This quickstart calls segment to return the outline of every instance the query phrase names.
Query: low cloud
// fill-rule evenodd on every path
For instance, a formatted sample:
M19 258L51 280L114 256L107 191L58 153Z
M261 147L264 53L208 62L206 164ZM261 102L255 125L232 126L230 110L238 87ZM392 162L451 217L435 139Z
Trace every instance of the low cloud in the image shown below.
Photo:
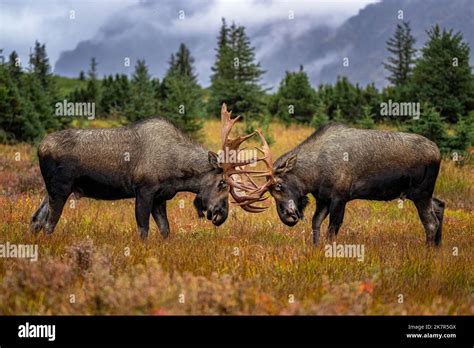
M265 82L274 86L285 70L297 68L304 61L294 61L298 54L297 40L319 28L334 29L373 0L345 1L304 1L262 0L160 1L110 0L103 2L60 0L51 0L44 2L29 0L18 1L2 0L0 16L2 35L1 47L7 55L14 49L18 52L23 62L27 61L29 51L36 39L45 43L52 64L59 74L76 76L80 70L87 70L90 58L97 57L100 75L118 72L131 73L131 68L123 68L123 57L130 57L133 61L139 58L145 58L153 75L161 76L166 70L169 57L182 41L189 45L196 60L196 69L201 83L205 85L209 83L210 68L215 56L216 37L223 17L230 23L234 21L246 27L256 51L257 58L267 70L277 69L265 75ZM329 56L319 59L312 59L311 69L320 70L319 64L325 64ZM75 19L70 19L70 11L75 11ZM293 51L281 54L290 46Z

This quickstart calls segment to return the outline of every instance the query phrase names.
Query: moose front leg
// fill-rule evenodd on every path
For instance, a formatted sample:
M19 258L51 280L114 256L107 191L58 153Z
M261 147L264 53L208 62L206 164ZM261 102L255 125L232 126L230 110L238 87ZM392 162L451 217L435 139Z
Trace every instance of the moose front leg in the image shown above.
M149 192L145 192L145 189L142 189L137 192L136 198L135 215L141 239L146 239L148 235L149 227L149 220L152 208L153 202L153 195Z
M330 216L329 217L328 238L330 240L334 239L335 236L337 236L339 229L343 222L344 215L346 202L338 199L331 200L329 211Z
M169 234L169 223L167 218L166 205L166 200L155 200L153 204L152 213L152 215L156 223L163 238L167 238Z
M201 218L205 217L205 214L202 212L204 211L202 199L198 196L197 195L193 202L193 204L197 212L199 218Z
M325 202L321 201L317 201L317 207L312 219L312 232L313 242L314 246L317 246L319 241L320 231L320 227L322 223L327 216L329 212L329 205Z

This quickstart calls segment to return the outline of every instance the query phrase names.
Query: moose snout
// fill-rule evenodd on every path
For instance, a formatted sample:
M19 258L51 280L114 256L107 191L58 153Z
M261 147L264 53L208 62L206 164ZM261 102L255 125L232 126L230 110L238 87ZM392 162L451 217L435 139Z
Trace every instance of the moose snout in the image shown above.
M286 218L288 223L288 225L292 226L296 224L298 222L299 218L297 213L296 212L292 212L288 211L286 214Z
M286 207L283 205L279 205L278 210L279 216L282 222L287 225L290 226L295 226L299 219L299 215L295 208L293 207Z
M218 206L207 210L207 219L212 221L212 222L215 226L219 226L224 223L227 218L228 214L227 208Z

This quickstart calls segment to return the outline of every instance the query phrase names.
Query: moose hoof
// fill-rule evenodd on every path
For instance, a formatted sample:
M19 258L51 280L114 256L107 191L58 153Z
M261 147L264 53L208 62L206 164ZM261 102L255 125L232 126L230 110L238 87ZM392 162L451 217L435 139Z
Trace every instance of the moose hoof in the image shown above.
M436 248L441 246L441 242L439 242L432 240L428 240L430 241L426 241L426 246L432 248L430 247Z
M148 235L148 231L141 229L139 231L140 238L144 241L147 239Z
M314 247L318 246L319 240L319 234L314 234L313 232L312 238L312 242Z
M32 222L30 225L29 229L32 234L38 234L41 230L43 228L42 224L41 224L37 222Z

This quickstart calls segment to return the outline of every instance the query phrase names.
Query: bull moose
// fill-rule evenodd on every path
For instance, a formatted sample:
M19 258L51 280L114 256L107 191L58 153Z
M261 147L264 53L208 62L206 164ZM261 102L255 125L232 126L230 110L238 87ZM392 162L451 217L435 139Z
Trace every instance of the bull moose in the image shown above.
M148 235L150 214L152 215L163 237L168 237L169 227L166 210L166 202L175 196L177 192L187 191L197 194L194 203L201 218L207 210L207 217L214 225L219 226L227 219L229 206L228 199L229 192L239 200L239 194L228 185L233 185L232 172L236 167L248 164L253 160L231 163L222 163L221 157L226 158L206 149L163 118L154 117L119 128L101 129L73 129L56 132L49 135L40 143L38 150L39 164L47 191L39 207L31 219L30 230L36 233L43 229L48 235L54 231L68 197L73 193L77 197L87 197L105 200L113 200L135 198L135 214L140 236L145 239ZM233 125L238 118L231 119L224 103L222 110L222 131L223 151L237 151L241 143L254 134L232 139L228 138ZM240 205L243 209L251 211L253 207L240 199Z
M347 202L356 199L387 201L399 198L412 200L417 208L420 219L425 229L427 244L441 245L442 226L445 203L438 198L432 197L441 162L440 152L435 143L420 135L408 133L357 129L334 123L331 123L321 127L294 149L284 154L273 163L271 157L267 157L268 164L272 169L263 174L267 179L266 183L259 188L255 200L260 199L267 190L274 197L278 214L282 222L289 226L293 226L303 218L303 213L308 201L307 195L311 194L315 197L317 205L312 221L313 244L318 245L321 224L328 215L330 220L327 234L330 239L336 236L342 223Z

